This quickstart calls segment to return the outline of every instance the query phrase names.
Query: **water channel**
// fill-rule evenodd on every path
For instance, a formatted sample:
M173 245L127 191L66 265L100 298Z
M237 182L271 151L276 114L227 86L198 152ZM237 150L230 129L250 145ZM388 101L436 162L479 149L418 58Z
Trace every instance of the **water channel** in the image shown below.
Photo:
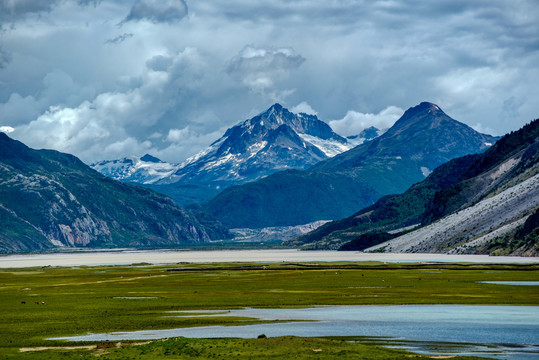
M201 313L202 311L174 313L169 313L165 316L237 316L269 320L280 320L285 322L239 326L216 326L94 334L57 338L53 340L90 341L110 341L156 339L173 337L206 338L232 337L243 338L256 338L260 333L270 337L291 335L305 337L338 336L355 336L368 337L382 345L409 349L413 351L438 355L447 354L486 356L501 359L539 359L539 307L531 306L432 305L373 306L327 306L299 309L254 309L250 308L237 310Z

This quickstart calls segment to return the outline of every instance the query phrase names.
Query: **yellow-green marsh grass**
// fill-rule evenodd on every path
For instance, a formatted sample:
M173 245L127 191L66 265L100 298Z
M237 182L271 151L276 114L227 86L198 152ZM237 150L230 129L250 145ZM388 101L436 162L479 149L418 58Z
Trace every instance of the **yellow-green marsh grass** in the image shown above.
M12 269L0 271L0 353L12 354L21 348L45 346L74 345L89 345L45 340L46 338L79 334L210 325L229 325L241 323L260 322L255 319L236 318L219 315L202 317L190 316L172 317L170 311L200 310L222 310L246 307L305 307L317 305L418 304L488 304L539 305L539 293L536 286L515 286L488 284L481 281L539 281L539 265L480 265L437 264L425 265L323 263L319 264L234 264L184 265L176 266L178 271L170 271L174 266L118 266L67 268Z

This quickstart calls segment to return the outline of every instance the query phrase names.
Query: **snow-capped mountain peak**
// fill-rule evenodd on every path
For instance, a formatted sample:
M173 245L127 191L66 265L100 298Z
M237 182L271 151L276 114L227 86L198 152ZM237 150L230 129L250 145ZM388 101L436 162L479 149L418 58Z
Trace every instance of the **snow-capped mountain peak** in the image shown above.
M176 164L170 164L148 154L141 157L133 156L127 157L117 160L106 160L89 165L94 169L106 176L128 182L133 182L145 184L151 184L170 176L180 167Z
M277 103L252 118L243 121L239 124L227 130L223 137L201 152L183 162L173 176L174 180L202 183L211 183L216 182L226 185L242 183L257 180L277 171L287 169L304 169L320 161L336 155L351 148L356 145L337 134L324 122L314 115L292 113L281 105ZM162 183L171 179L163 179Z
M330 126L313 115L303 113L295 114L277 103L266 110L251 118L243 121L227 130L224 135L207 148L184 161L180 165L166 163L148 154L141 157L130 157L113 161L102 161L91 166L105 175L121 180L137 182L145 184L171 184L175 182L205 184L220 188L257 180L278 171L288 169L305 169L321 161L346 151L364 141L364 137L354 140L345 138L335 133Z

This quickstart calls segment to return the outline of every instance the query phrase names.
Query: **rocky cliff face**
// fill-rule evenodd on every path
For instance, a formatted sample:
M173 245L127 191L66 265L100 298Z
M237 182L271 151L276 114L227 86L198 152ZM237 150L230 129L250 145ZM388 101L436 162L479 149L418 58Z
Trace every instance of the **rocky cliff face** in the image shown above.
M229 237L228 233L221 225L204 220L205 226L191 213L174 204L171 199L149 190L126 184L104 177L84 164L74 156L46 150L34 150L0 132L0 135L0 247L1 252L27 251L57 247L87 247L170 246L202 242L212 239Z

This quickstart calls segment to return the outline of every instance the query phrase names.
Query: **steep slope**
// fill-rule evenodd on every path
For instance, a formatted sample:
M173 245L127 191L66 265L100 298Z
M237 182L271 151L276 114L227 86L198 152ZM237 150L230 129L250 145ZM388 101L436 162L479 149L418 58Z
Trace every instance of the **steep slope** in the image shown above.
M311 232L290 241L287 245L300 246L306 246L316 248L328 248L337 249L344 243L356 240L363 234L375 232L382 233L421 224L423 215L438 190L454 185L463 179L466 172L479 155L475 154L454 159L435 169L425 180L412 185L404 194L384 196L374 204L346 218L330 222ZM365 244L361 243L352 249L359 250L366 248Z
M170 199L147 189L118 182L99 174L71 155L48 150L34 150L0 132L0 252L16 252L59 247L109 247L142 246L169 246L201 242L229 236L228 232L219 224L205 218L198 220L196 216L175 205Z
M366 249L366 251L411 252L434 252L465 253L494 239L509 233L525 223L531 211L539 207L539 173L532 177L506 189L497 194L482 200L459 211L453 213L431 224L409 233Z
M316 164L307 171L300 171L286 174L278 173L256 183L227 189L206 204L204 208L226 224L235 227L257 227L294 225L321 220L344 218L358 210L372 204L381 197L388 194L401 193L414 183L424 180L431 170L453 158L483 151L492 145L497 139L488 135L480 134L469 127L450 118L436 105L429 103L423 103L408 110L387 132L346 152ZM275 194L287 194L282 196Z
M338 174L302 172L298 170L287 170L267 177L259 181L229 188L210 201L204 208L229 227L234 228L259 228L307 224L320 219L320 214L344 214L343 209L352 208L356 209L365 203L372 203L377 195L374 190L360 181L343 177ZM334 199L340 199L339 203Z
M473 253L499 255L505 256L509 255L524 256L539 256L539 208L534 213L527 218L523 224L519 226L513 231L496 237L489 241L475 245L471 242L466 248L458 247L451 251L451 253Z
M441 251L453 246L462 241L466 242L482 233L493 233L488 237L476 242L475 247L518 228L532 210L537 199L533 181L527 185L520 185L525 181L533 178L538 171L537 167L539 128L539 121L536 120L518 131L505 136L484 153L455 159L439 167L425 180L413 186L403 194L384 198L372 206L361 211L348 218L329 223L312 232L293 240L296 245L308 244L312 247L337 247L344 243L349 242L343 248L350 250L361 250L374 245L372 236L364 236L364 234L395 232L404 227L426 225L457 211L469 210L451 218L453 231L445 230L445 235L441 233L441 228L430 228L430 233L435 233L440 243L433 251ZM407 234L402 237L410 237L414 233L419 237L427 235L418 231ZM378 243L388 240L380 236ZM484 224L488 224L486 230ZM470 208L477 205L475 209Z
M522 130L505 138L495 150L486 154L469 169L467 175L476 175L438 192L427 208L424 218L424 223L434 222L417 230L368 249L375 251L381 249L394 252L435 252L466 253L485 252L492 248L503 249L498 239L503 238L508 247L511 239L506 237L526 224L530 227L529 217L539 208L539 121L536 120ZM510 253L534 255L538 253L539 245L535 237L535 243L528 243L514 248ZM529 142L535 135L535 139L530 145L515 154L504 154L500 152ZM493 166L488 166L493 162L497 163ZM498 247L490 245L497 243Z

